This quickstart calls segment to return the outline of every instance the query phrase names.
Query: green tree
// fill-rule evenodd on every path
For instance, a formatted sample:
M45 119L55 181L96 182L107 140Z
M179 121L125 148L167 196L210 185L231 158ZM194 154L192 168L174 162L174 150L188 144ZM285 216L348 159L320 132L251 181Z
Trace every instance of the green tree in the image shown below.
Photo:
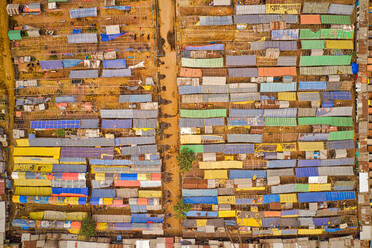
M174 210L177 218L186 218L186 213L191 210L192 206L191 204L185 204L183 199L182 197L174 207Z
M83 219L82 222L81 227L80 234L88 238L96 235L96 223L94 219L93 219L91 215L89 215Z
M180 153L177 157L178 164L182 172L186 172L190 170L192 168L192 164L195 159L195 155L193 151L189 149L185 148L183 148Z

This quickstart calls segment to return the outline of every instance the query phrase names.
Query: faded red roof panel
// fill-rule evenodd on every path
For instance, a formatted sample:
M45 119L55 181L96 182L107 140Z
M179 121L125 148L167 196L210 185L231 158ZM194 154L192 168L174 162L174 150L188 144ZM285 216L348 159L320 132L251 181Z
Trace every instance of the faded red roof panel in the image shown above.
M321 22L320 15L301 15L300 20L301 18L301 24L321 24Z
M181 67L180 74L181 77L202 77L202 70L200 69L194 69Z
M258 68L258 75L261 76L296 76L296 67L261 67L263 68Z

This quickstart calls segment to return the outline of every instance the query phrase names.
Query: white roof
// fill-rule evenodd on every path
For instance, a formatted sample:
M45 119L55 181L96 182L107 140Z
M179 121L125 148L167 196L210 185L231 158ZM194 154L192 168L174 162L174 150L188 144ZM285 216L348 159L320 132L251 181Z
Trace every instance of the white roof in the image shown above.
M369 185L368 181L369 179L368 172L360 172L359 175L359 191L360 193L364 193L369 191Z
M120 26L118 25L108 25L110 26L106 26L106 34L110 35L113 34L119 34L120 32Z

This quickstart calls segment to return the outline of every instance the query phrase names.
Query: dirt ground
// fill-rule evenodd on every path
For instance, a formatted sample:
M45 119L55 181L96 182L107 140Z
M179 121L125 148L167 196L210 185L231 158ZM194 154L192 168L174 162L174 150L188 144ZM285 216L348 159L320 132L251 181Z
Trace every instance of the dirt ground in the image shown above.
M161 146L168 145L171 147L169 151L164 152L164 157L165 171L173 174L172 181L171 183L165 183L163 188L170 191L172 202L167 206L166 213L172 213L173 217L166 220L166 224L168 224L172 227L164 230L167 235L181 235L181 225L180 220L174 217L173 207L177 202L181 195L179 171L176 158L177 154L178 144L178 104L176 78L177 76L175 67L176 63L176 51L171 49L170 43L166 42L163 47L165 53L165 57L159 59L165 63L159 67L160 73L165 75L164 79L160 80L160 87L166 86L166 90L161 90L161 98L171 101L171 103L164 105L160 105L162 115L167 114L169 117L160 116L159 122L166 122L171 125L164 132L164 134L171 134L170 138L161 138L159 144ZM160 36L166 40L169 31L173 31L173 22L168 20L174 20L174 2L167 0L159 0L160 18ZM170 155L169 159L166 159L166 155ZM169 6L170 2L173 6Z

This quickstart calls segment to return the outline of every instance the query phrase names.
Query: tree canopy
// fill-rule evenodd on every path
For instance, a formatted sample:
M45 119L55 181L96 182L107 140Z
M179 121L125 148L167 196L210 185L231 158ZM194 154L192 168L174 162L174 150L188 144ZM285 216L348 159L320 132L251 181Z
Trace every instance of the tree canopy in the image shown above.
M82 222L81 227L80 234L88 238L96 235L96 223L92 216L89 215L83 219Z
M175 211L177 217L180 218L186 218L186 213L191 210L192 206L191 204L185 204L183 199L182 197L174 207L174 211Z
M186 148L183 148L180 153L177 157L178 164L181 170L181 171L185 172L189 171L192 167L192 164L195 159L195 154L193 151Z

